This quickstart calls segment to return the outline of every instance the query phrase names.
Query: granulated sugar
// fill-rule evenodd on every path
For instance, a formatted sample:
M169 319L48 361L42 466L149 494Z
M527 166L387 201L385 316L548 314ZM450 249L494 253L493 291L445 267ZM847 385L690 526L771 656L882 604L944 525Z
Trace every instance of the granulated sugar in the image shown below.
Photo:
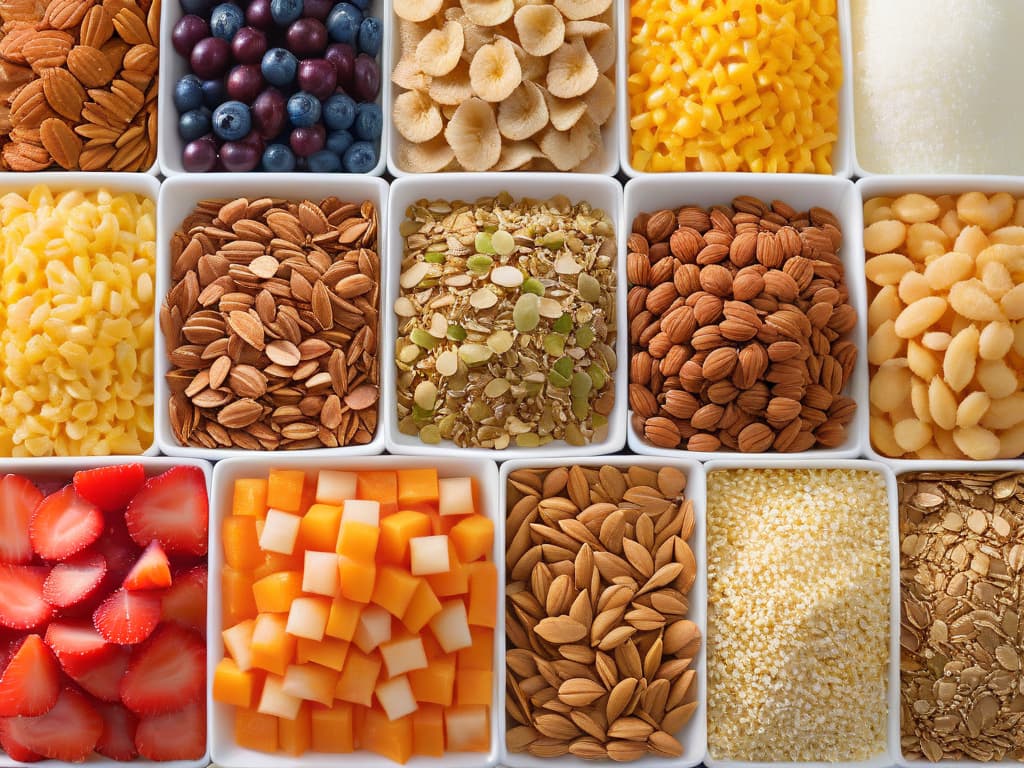
M1024 174L1024 99L1020 98L1020 79L1024 70L1024 47L1019 36L1024 27L1024 2L1013 0L851 0L855 72L854 86L857 158L863 170L876 173L955 173Z

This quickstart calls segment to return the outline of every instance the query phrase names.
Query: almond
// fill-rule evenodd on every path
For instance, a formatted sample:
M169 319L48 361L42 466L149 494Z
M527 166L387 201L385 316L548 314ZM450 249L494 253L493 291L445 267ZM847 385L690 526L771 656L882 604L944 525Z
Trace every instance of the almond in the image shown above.
M107 85L113 78L115 71L107 57L98 48L83 44L74 47L67 56L67 66L69 71L84 86L90 88L97 88Z
M648 240L652 243L657 243L668 239L676 227L676 215L670 210L661 210L651 215L646 226L646 233Z
M67 170L72 170L78 167L78 162L82 147L82 142L65 121L55 118L51 118L43 121L40 127L40 137L43 145L53 158L56 163Z
M655 446L665 448L675 448L679 445L680 439L679 429L672 420L662 417L655 416L646 420L644 424L644 437Z
M645 305L648 310L656 315L660 315L667 310L672 303L678 296L674 285L670 282L663 282L648 293L645 300Z
M87 11L94 5L96 0L50 0L43 17L43 22L55 29L70 29L80 24Z
M79 43L84 46L99 48L107 42L113 34L114 28L111 18L104 8L98 4L89 9L83 17L79 31Z
M149 44L153 42L150 36L145 19L133 6L120 9L113 17L113 26L122 40L130 45Z
M577 707L585 707L606 693L604 687L589 678L572 678L563 682L557 691L559 699L570 706Z
M755 422L747 426L739 433L738 440L739 450L743 452L762 452L767 450L772 444L775 438L775 433L765 424L759 422Z
M45 30L35 34L32 38L25 42L23 49L24 57L33 70L39 73L48 68L63 66L74 42L71 35L65 32L57 30Z
M548 617L540 621L534 629L537 635L547 641L557 645L576 642L587 635L587 628L582 624L567 616L558 616L554 617Z
M355 274L340 280L335 286L335 293L340 297L346 299L352 298L363 295L372 289L375 284L373 280L367 276L362 274Z
M673 232L670 238L670 249L673 256L682 263L694 263L697 259L698 254L705 246L705 242L700 233L690 227L683 227Z
M727 268L717 264L713 264L706 266L700 270L699 282L702 289L716 296L723 297L729 296L732 291L732 276Z

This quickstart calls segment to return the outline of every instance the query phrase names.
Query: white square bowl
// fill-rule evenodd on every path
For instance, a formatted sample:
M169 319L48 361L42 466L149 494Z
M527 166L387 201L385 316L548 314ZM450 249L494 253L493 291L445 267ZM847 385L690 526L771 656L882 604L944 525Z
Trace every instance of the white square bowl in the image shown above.
M49 481L54 480L70 482L75 471L129 463L142 463L149 478L176 466L192 466L200 468L204 474L208 499L212 491L213 470L209 462L196 459L142 456L144 457L86 457L80 458L0 459L0 475L10 473L23 475L34 481ZM136 758L130 764L145 766L159 766L163 768L205 768L210 762L211 725L209 711L209 678L207 684L207 746L204 756L198 760L157 762ZM0 768L7 768L15 766L40 766L44 768L73 765L67 762L49 759L33 763L26 763L13 760L0 749ZM82 764L94 768L118 768L126 763L108 759L94 753ZM207 631L210 625L211 591L207 592ZM153 178L145 175L139 178Z
M856 181L857 204L861 206L861 224L863 228L863 203L878 196L893 197L912 192L933 196L948 194L956 195L977 190L989 195L1005 191L1017 198L1024 198L1024 177L1011 176L956 175L874 175ZM974 462L962 459L932 460L892 458L881 454L875 450L871 441L869 421L865 418L863 450L868 457L889 464L896 472L916 471L951 471L956 466L980 467L986 462ZM867 293L867 282L864 272L864 263L866 258L861 239L859 261L859 278L864 295L863 338L866 351L867 327L866 321ZM870 381L870 369L865 361L863 397L857 396L859 407L869 416L868 388Z
M382 58L382 82L386 80L388 89L385 95L385 133L388 137L387 171L395 178L418 175L402 168L398 159L398 147L405 140L397 130L391 117L394 100L403 90L391 82L391 75L401 56L401 47L396 33L385 38L385 52ZM619 172L622 122L619 118L621 103L617 96L615 111L601 129L604 157L600 167L590 168L596 164L589 161L584 163L588 172L612 177ZM613 0L613 31L619 40L624 36L624 25L628 22L623 6L624 0ZM620 44L616 57L615 72L612 78L616 85L616 90L620 89L625 65ZM398 20L392 11L393 0L384 0L386 18L385 25L388 30L397 30ZM534 175L550 172L522 171ZM472 172L457 170L449 173L459 174ZM569 175L581 172L570 171Z
M157 206L160 183L155 175L136 173L83 172L52 171L48 172L30 173L12 172L0 173L0 195L12 192L26 194L36 185L47 185L53 192L63 192L73 190L85 191L101 189L106 189L113 193L131 193L150 198ZM158 449L154 432L154 442L141 454L146 456L157 455ZM154 351L155 355L155 344L159 343L159 330L155 328ZM158 307L154 313L154 322L158 317ZM156 272L159 273L159 259L157 259ZM157 413L154 413L154 428ZM44 459L29 459L37 462ZM159 215L157 215L157 226L159 226Z
M834 145L831 159L834 176L848 178L854 174L853 159L853 133L854 129L853 102L853 61L850 4L850 0L837 0L840 51L843 71L839 92L839 107L838 136ZM632 178L650 175L667 175L660 172L641 171L633 166L631 145L632 131L630 127L631 115L628 92L629 56L632 48L631 15L628 7L621 13L620 28L624 31L619 36L619 62L617 90L618 106L618 139L620 143L619 155L622 171ZM628 6L632 0L623 0Z
M172 44L172 34L174 26L184 14L179 3L173 0L164 5L161 21L160 36L158 139L158 162L160 172L167 178L188 173L183 167L182 152L185 144L178 133L178 112L174 104L173 95L176 82L191 71L187 61L176 52ZM372 0L369 13L382 21L383 35L381 49L377 57L381 80L380 92L375 102L382 107L384 123L380 144L377 164L366 176L381 176L385 169L388 154L390 70L386 71L389 54L392 26L388 22L389 17L384 6L386 0ZM340 184L347 178L364 175L340 172L325 174L314 174L310 172L295 172L300 176L308 178L319 175L337 178ZM275 179L293 174L273 173ZM267 173L262 170L249 173Z
M861 460L799 460L729 459L705 463L705 521L708 513L706 491L710 474L718 470L759 469L799 470L806 469L837 469L873 472L881 475L885 482L888 500L889 546L890 567L889 576L890 597L889 638L887 737L885 751L871 760L839 762L763 762L717 759L712 755L710 743L704 763L709 768L887 768L896 763L900 748L899 697L900 669L900 578L898 504L896 479L891 469L883 463Z
M344 200L356 202L369 200L376 206L378 219L378 248L382 283L388 276L387 259L382 247L385 241L382 231L387 222L388 194L387 183L378 177L348 174L313 174L303 173L260 175L226 174L185 174L168 179L161 186L158 207L158 243L156 288L157 314L170 288L170 241L185 217L192 213L197 203L205 199L246 197L252 200L262 196L281 197L297 201L308 199L316 201L334 195ZM249 456L255 453L290 453L298 455L356 456L382 453L384 443L384 414L378 398L378 425L373 440L364 445L294 451L256 452L233 448L212 449L180 445L170 426L168 410L170 391L165 378L170 366L162 332L157 327L155 343L155 440L164 454L179 456L193 456L214 460L235 456ZM392 357L384 341L385 322L381 321L378 328L378 354L382 379ZM379 384L383 393L385 385L382 380ZM383 317L383 298L380 313Z
M306 471L308 477L322 469L349 471L392 470L436 467L441 477L470 476L476 479L481 507L478 511L494 522L496 531L491 556L498 568L498 606L504 591L503 553L497 535L504 521L498 503L498 469L493 461L471 458L441 459L397 457L388 456L356 458L319 456L303 457L292 454L256 454L246 458L232 458L215 464L211 499L211 535L209 565L211 573L219 574L224 562L221 544L221 526L224 518L231 513L234 481L241 478L264 477L271 468L300 469ZM212 759L222 768L393 768L397 764L384 757L362 750L349 754L333 754L309 752L299 758L281 753L269 754L238 747L233 736L234 718L231 706L212 701L212 693L208 708L210 721L209 726ZM499 746L498 687L496 682L492 688L490 715L490 748L488 753L446 752L442 758L412 757L406 765L410 768L490 768L497 763ZM221 634L223 630L222 597L218 579L211 580L209 607L209 637L207 653L207 675L211 680L217 664L224 656ZM504 634L504 613L499 610L496 616L493 655L495 678L501 678L502 665L498 638Z
M500 468L499 504L501 512L499 531L501 550L506 549L505 520L508 514L508 479L511 472L524 469L548 469L563 466L601 467L607 465L625 470L632 466L651 468L672 467L685 473L687 480L685 497L693 501L695 529L689 542L697 564L697 576L690 592L690 610L685 618L697 624L704 640L694 661L697 709L677 737L684 747L684 754L671 760L649 755L629 763L638 768L656 768L670 764L675 768L692 768L705 760L707 736L706 616L707 590L705 476L702 466L692 459L666 459L636 456L605 456L607 457L531 459L516 460L503 463ZM588 760L569 755L553 759L535 757L527 753L509 752L504 736L507 731L505 701L508 680L503 676L500 683L499 698L503 705L497 722L502 734L500 742L500 763L511 768L546 768L552 765L582 767L588 765L611 766L617 764L610 759ZM502 660L507 647L507 639L503 630L500 642ZM507 567L502 563L502 585L507 578Z
M729 203L738 195L752 195L766 201L782 200L800 211L818 205L834 213L842 226L843 241L839 255L844 268L851 304L857 313L857 325L844 337L857 344L857 360L854 372L844 392L855 400L858 405L844 444L835 448L817 448L798 453L743 453L725 450L706 452L659 448L650 444L634 430L630 419L627 426L629 448L637 453L668 458L681 456L707 461L726 458L764 459L783 458L854 458L863 454L867 428L866 290L863 274L862 209L853 182L833 176L794 174L683 173L679 174L647 174L626 183L623 230L628 233L636 216L640 213L692 204L704 207ZM626 241L624 237L620 242L623 264L626 258Z
M595 455L616 452L624 446L628 366L625 362L628 349L626 315L625 262L624 247L626 231L623 227L621 187L617 180L608 177L582 174L510 173L457 173L407 176L392 183L386 250L392 269L387 273L382 310L387 345L382 360L382 422L386 424L387 450L392 453L415 455L449 455L472 456L500 461L520 458ZM392 309L399 294L400 268L404 252L404 242L399 230L408 206L421 199L464 200L470 202L482 197L493 196L506 191L516 198L548 199L557 195L566 195L573 203L586 201L608 213L615 227L620 250L616 263L616 343L617 369L614 374L615 402L609 418L607 435L603 440L583 446L573 446L563 441L555 441L539 448L510 447L503 450L458 447L451 441L443 441L437 445L424 444L417 436L403 435L398 428L395 387L397 374L393 361L398 322Z

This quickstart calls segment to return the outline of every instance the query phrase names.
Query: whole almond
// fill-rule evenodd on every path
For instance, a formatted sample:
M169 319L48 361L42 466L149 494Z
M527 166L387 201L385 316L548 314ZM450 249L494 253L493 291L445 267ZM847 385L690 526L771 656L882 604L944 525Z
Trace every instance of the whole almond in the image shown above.
M646 226L646 235L649 242L656 243L667 240L676 227L676 215L670 210L661 210L651 215Z
M582 624L567 616L547 617L537 624L534 631L541 637L549 642L556 644L573 643L583 638L587 633L587 628Z
M558 698L571 707L583 707L588 705L605 694L605 688L598 683L588 678L571 678L562 683L558 690Z

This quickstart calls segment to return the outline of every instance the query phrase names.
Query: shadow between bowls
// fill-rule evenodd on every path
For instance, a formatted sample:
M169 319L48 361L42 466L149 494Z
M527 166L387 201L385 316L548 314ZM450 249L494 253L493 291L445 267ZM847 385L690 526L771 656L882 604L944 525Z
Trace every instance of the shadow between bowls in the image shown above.
M264 453L220 461L214 467L211 500L211 534L209 564L211 574L219 574L224 564L221 542L221 528L224 518L231 513L234 481L242 478L263 477L273 468L302 469L307 473L307 482L321 469L347 471L437 468L440 477L471 476L476 480L480 513L495 522L496 534L491 553L492 560L499 565L504 559L498 536L502 521L498 501L498 469L495 462L476 458L419 458L388 456L369 457L303 456ZM362 750L349 754L331 754L311 752L299 757L279 753L269 754L238 747L233 736L234 718L231 706L214 702L211 694L208 703L210 746L213 761L222 768L393 768L397 764L384 757ZM490 713L490 748L487 753L447 752L440 758L412 757L406 765L410 768L492 768L498 760L498 685L493 683ZM207 674L211 681L217 664L224 656L222 640L222 595L217 578L211 581L208 623ZM493 668L497 678L503 677L498 638L504 635L504 612L498 610L494 631ZM498 567L498 606L504 591L504 570Z
M692 718L676 736L685 748L680 758L667 759L655 756L647 756L629 763L638 768L657 768L670 765L674 768L691 768L705 761L707 741L706 609L707 603L707 580L705 474L702 465L691 458L669 458L634 456L603 456L599 457L570 457L523 459L504 462L500 468L500 525L497 533L500 539L499 549L503 551L507 549L505 523L508 513L508 478L511 473L523 469L549 469L562 466L569 467L576 465L590 467L612 466L621 469L637 466L653 469L670 466L685 473L687 480L685 496L693 501L695 525L693 535L689 541L697 564L697 575L690 592L690 610L685 618L697 623L704 641L695 660L697 700L698 706ZM570 755L555 759L535 757L526 753L509 752L504 735L507 729L505 704L507 681L502 675L499 685L499 700L502 705L498 723L502 736L500 743L500 764L512 768L546 768L554 764L581 768L588 765L617 765L613 760L586 760ZM507 648L507 638L502 631L500 646L502 660ZM508 578L507 566L502 566L502 583Z
M251 199L267 196L301 201L307 198L316 202L332 195L351 202L371 201L376 206L378 219L378 248L382 284L388 277L388 258L382 247L385 241L381 231L387 223L388 187L382 179L370 176L295 173L290 174L256 175L242 173L209 175L189 174L171 177L161 185L158 209L158 242L156 287L157 315L170 288L171 253L169 243L185 217L192 213L197 203L207 199L245 197ZM273 452L223 448L214 449L180 445L171 429L168 410L170 392L165 377L170 368L163 335L158 326L155 341L155 425L156 441L162 453L169 455L198 457L212 460L266 453L277 455L286 453L302 456L353 456L378 454L383 452L386 424L378 397L378 425L373 440L365 445ZM380 364L379 386L382 392L387 391L387 373L391 366L382 363L391 356L385 356L383 321L379 321L377 353Z
M706 452L659 448L649 443L633 428L632 419L627 419L628 445L635 453L666 458L677 457L695 458L702 461L743 457L747 459L822 458L848 459L863 455L868 429L867 394L866 313L867 308L862 239L862 208L853 183L846 179L823 175L791 174L685 173L681 174L648 174L628 181L625 187L623 231L628 234L638 213L693 204L705 207L729 203L739 195L752 195L765 201L780 200L801 211L816 206L826 208L836 215L842 227L843 241L839 255L843 265L851 304L857 313L857 325L844 337L858 346L855 370L843 392L857 402L856 413L849 425L846 442L835 448L818 448L794 454L768 452L744 454L725 450ZM627 251L625 237L620 240L621 263L625 263Z
M580 174L511 172L507 173L452 173L409 176L395 180L391 187L386 250L391 268L386 276L382 313L387 344L383 358L382 423L386 423L387 449L390 453L412 455L472 456L500 461L519 458L594 455L617 452L624 446L627 393L626 381L627 375L628 329L626 323L625 259L624 252L625 232L622 217L621 185L611 177ZM398 428L395 388L397 373L393 360L397 334L397 319L392 309L398 296L404 245L399 229L409 206L421 199L463 200L468 202L506 192L517 198L549 199L562 194L575 203L585 201L608 213L616 229L619 250L616 261L616 369L614 377L615 401L604 439L584 446L573 446L561 440L537 448L510 447L503 450L458 447L451 440L435 445L424 444L417 436L403 435Z

